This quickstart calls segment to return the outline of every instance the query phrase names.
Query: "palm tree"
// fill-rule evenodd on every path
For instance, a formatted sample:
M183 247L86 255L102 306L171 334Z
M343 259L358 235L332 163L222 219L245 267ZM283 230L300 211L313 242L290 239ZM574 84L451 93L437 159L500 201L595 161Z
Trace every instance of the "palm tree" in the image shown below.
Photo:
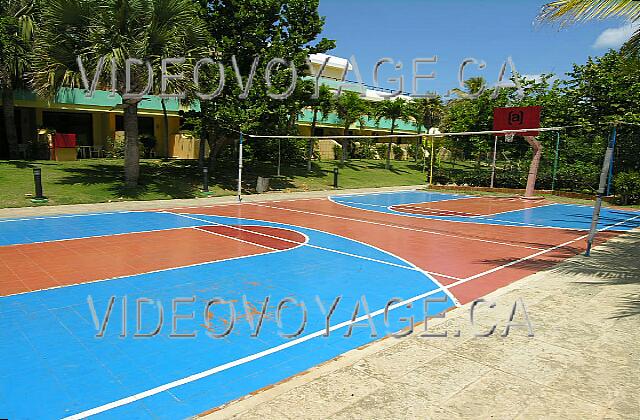
M14 98L14 89L24 87L24 75L30 69L30 65L35 8L33 1L21 0L0 0L0 58L0 88L2 92L2 105L5 131L4 135L9 149L9 158L16 158L18 141L15 121Z
M453 88L450 93L455 93L459 98L464 99L469 99L476 96L482 92L486 87L486 82L483 77L477 76L479 77L472 77L464 81L465 90L457 88Z
M426 129L436 126L440 121L444 112L444 107L442 100L439 96L434 96L436 97L417 98L410 102L407 106L408 115L414 119L414 123L416 127L416 131L419 135L424 127ZM418 156L417 150L420 139L418 138L416 145L416 152L414 157L417 162Z
M47 0L42 7L42 19L45 23L37 34L33 84L38 94L52 97L63 87L81 87L81 75L76 59L81 57L90 79L99 60L104 57L106 64L114 60L116 64L117 84L112 88L122 97L124 111L125 151L124 173L126 187L137 186L139 176L138 105L144 99L124 97L127 91L125 81L125 60L133 58L149 62L154 72L159 72L163 58L184 57L187 61L172 68L171 73L190 74L197 58L204 57L208 52L208 41L206 28L200 18L197 3L190 0ZM149 84L146 66L133 66L131 73L131 93L141 92ZM194 86L185 79L170 81L167 92L192 91ZM149 93L158 95L160 77L156 74ZM102 87L110 85L110 71L105 68L101 82Z
M626 18L633 22L640 20L640 2L633 0L559 0L545 4L542 8L538 17L538 21L545 22L557 21L564 25L594 19L604 19L610 17L621 17ZM624 49L632 53L637 54L640 50L640 28L633 35L626 43Z
M335 111L340 122L343 128L343 136L346 136L348 131L352 124L359 122L361 126L364 125L364 117L367 113L368 109L367 103L361 98L359 93L351 91L345 91L339 96L335 102ZM343 138L342 141L342 147L341 164L346 160L349 143L349 139Z
M376 104L374 112L378 123L383 118L391 121L391 127L390 134L393 135L396 127L397 120L408 121L409 117L407 102L401 98L397 98L393 100L387 99ZM390 161L391 157L391 147L392 139L390 136L387 147L386 160L385 169L390 169L391 165Z
M333 94L327 86L321 85L318 93L318 98L312 99L310 101L310 107L313 113L311 128L311 135L314 136L318 118L318 113L321 113L321 120L327 119L334 106L334 99ZM311 171L314 146L314 142L313 138L309 138L307 145L307 171Z

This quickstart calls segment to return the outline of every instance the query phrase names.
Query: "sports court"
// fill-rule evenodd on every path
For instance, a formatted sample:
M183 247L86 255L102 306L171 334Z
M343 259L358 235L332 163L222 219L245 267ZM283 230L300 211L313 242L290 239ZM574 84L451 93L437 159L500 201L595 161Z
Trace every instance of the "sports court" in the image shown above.
M170 209L69 215L0 220L0 261L3 275L0 284L1 405L0 412L11 418L82 418L87 416L129 418L170 418L194 416L271 385L408 326L407 318L414 317L416 324L427 317L475 299L583 251L593 207L499 197L477 197L416 190ZM600 242L640 226L640 212L603 209L598 226ZM253 338L261 312L265 314L259 335ZM195 333L195 337L171 337L172 333ZM330 313L328 337L324 319ZM429 303L425 314L424 298L435 300ZM175 313L183 317L174 325ZM134 337L136 332L153 336ZM358 326L350 329L354 317Z

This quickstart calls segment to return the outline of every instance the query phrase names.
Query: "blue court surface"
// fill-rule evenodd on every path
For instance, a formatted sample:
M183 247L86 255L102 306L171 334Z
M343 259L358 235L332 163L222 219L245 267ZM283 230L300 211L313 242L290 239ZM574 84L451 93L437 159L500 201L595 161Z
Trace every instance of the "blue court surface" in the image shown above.
M502 266L463 279L443 273L452 283L449 287L403 256L383 250L386 239L390 248L411 250L412 242L403 243L403 235L411 234L414 241L430 241L445 254L469 246L491 253L512 251L515 262L556 250L560 241L544 244L544 237L553 236L554 229L585 230L590 226L592 208L585 206L554 204L477 217L423 215L393 210L393 206L464 200L467 196L415 191L331 197L331 202L280 203L276 206L244 204L240 206L171 211L125 212L0 220L0 262L9 271L10 258L36 253L45 245L73 248L79 256L87 238L130 239L133 252L146 242L135 242L141 233L183 232L206 235L214 242L201 242L210 251L223 246L239 252L235 257L83 282L0 296L0 416L14 419L104 418L171 419L194 416L283 380L358 347L407 328L411 316L416 324L457 304L451 286L474 287L471 281L499 271L510 282L525 274L510 274L507 268L515 263L485 262ZM603 209L599 228L621 232L640 226L640 212ZM460 230L454 237L430 232L423 226L427 219L458 228L467 222L494 235L499 239L468 237ZM497 226L535 229L541 236L534 249L523 248L516 237L501 239ZM254 227L288 230L306 239L300 243L259 233L268 242L251 240ZM480 257L474 254L469 260L444 261L450 267L469 265ZM339 213L339 217L320 213L320 204ZM425 256L427 262L444 262L436 253ZM410 230L407 225L420 220L420 229ZM404 216L407 224L396 226L398 216ZM259 334L255 334L267 298ZM15 283L27 281L14 272ZM489 290L486 285L479 289L478 296ZM382 224L380 217L395 217ZM204 228L225 228L234 233ZM570 237L580 239L581 232Z
M373 340L366 315L350 338L343 337L348 328L340 324L351 319L357 302L360 307L357 316L364 316L363 295L379 338L406 326L399 318L413 315L418 323L424 316L422 297L442 299L442 303L430 303L429 314L435 314L451 306L452 302L431 278L409 263L382 251L354 241L317 231L263 222L266 226L287 227L308 236L308 243L290 250L171 270L0 298L0 345L2 349L0 397L0 413L9 418L59 418L89 415L114 418L182 418L192 416L289 377ZM60 229L68 224L69 218L25 220L0 224L4 243L20 243L81 237L197 225L204 223L165 213L117 213L76 218L74 229ZM243 297L259 311L266 296L270 297L266 320L258 337L253 339L243 304ZM179 305L178 314L193 314L194 320L180 320L178 332L197 332L196 338L171 338L172 298L195 298L195 303ZM141 332L154 331L158 318L158 304L163 306L165 322L157 335L151 338L136 338L136 298L152 299L154 303L143 305ZM234 304L238 316L232 333L221 339L211 335L225 330L231 317L228 305L214 305L209 312L214 315L206 329L204 309L207 301L218 297ZM104 337L98 338L87 297L93 300L99 321L103 321L111 296L115 299ZM324 338L325 317L317 301L321 301L327 312L336 297L341 298L331 318L332 332ZM282 338L279 333L296 332L302 321L301 301L307 306L307 321L303 333L294 339ZM297 300L282 310L282 329L278 328L274 318L278 302L285 297ZM243 220L204 216L198 216L215 224L238 225ZM387 326L382 312L391 298L402 298L403 304L390 310ZM127 321L127 337L121 337L123 318ZM123 316L123 296L127 299L127 313ZM410 310L405 307L413 300L417 300Z

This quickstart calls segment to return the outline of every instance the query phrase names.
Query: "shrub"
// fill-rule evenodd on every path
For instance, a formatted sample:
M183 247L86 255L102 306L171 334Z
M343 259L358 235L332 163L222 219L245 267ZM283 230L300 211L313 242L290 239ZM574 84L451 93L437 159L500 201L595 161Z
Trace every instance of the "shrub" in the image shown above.
M393 148L394 159L397 160L403 160L404 156L404 149L398 145L394 145Z
M151 153L155 146L157 142L156 138L154 136L146 134L144 134L139 136L139 141L142 145L143 147L144 157L148 159L149 158L151 157Z
M409 158L415 160L417 154L417 160L421 160L424 159L424 150L422 147L418 147L417 148L415 144L410 144L407 151Z
M29 141L27 144L27 156L31 159L36 159L34 160L43 159L49 159L49 145L47 139L39 136L34 139Z
M334 159L336 160L340 160L342 155L342 146L337 144L333 146Z
M636 204L640 202L640 172L624 172L616 175L614 182L614 184L616 195L621 204L625 205L632 204Z
M376 154L377 152L378 159L386 159L387 147L387 145L385 144L376 144L375 148Z
M375 157L375 151L370 145L366 144L360 144L359 146L355 148L355 150L353 154L353 157L357 159L374 159Z
M112 158L123 158L125 153L124 151L125 147L124 144L124 140L120 141L116 140L110 136L105 139L104 145L105 143L105 152L107 157Z

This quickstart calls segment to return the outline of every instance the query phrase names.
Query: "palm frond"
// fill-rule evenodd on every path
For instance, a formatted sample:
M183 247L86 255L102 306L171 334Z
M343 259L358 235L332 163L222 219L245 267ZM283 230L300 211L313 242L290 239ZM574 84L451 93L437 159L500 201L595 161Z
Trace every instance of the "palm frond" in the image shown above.
M623 45L622 51L625 55L630 56L640 56L640 29L638 29L627 42Z
M566 25L582 21L594 19L603 19L611 17L622 17L634 21L640 19L640 3L636 0L558 0L545 4L542 8L537 18L538 22L558 22L562 25Z

